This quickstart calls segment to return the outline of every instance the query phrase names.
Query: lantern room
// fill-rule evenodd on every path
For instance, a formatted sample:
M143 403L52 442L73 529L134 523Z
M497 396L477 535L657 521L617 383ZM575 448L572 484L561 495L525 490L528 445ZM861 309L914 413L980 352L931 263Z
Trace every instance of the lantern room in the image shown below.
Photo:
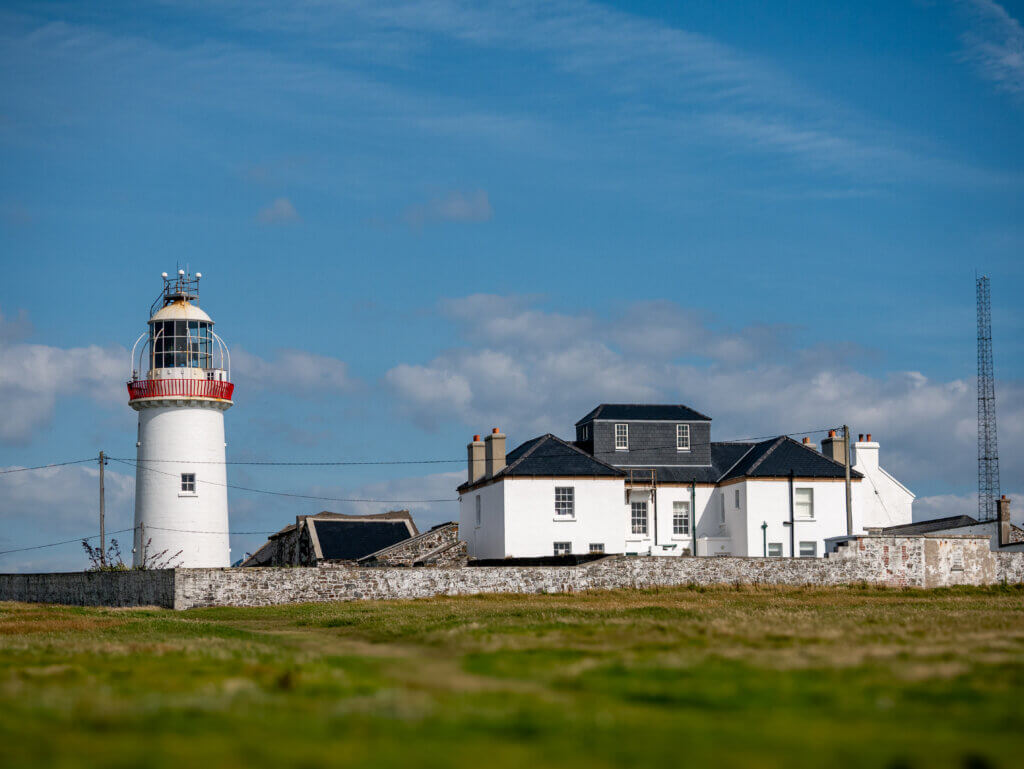
M174 277L162 272L163 289L151 306L147 332L141 333L132 349L132 372L129 384L130 399L183 395L230 400L230 354L227 346L213 330L214 322L196 303L201 273L192 274L180 269Z

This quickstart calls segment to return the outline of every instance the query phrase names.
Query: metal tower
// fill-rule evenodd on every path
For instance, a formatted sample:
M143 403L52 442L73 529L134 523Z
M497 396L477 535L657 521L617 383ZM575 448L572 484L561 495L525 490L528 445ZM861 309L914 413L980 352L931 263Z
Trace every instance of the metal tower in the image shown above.
M977 302L977 329L978 447L978 520L994 520L997 516L997 501L1000 496L1000 485L994 383L991 323L990 284L987 275L976 278Z

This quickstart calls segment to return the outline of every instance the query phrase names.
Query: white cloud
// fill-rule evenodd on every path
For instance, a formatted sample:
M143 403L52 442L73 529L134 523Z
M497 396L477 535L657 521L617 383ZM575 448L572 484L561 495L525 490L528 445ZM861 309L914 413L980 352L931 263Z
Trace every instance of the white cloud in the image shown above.
M425 203L420 203L411 206L404 212L403 220L412 227L419 228L429 223L440 222L478 222L489 221L494 215L486 190L476 190L471 192L453 191L445 195L434 197Z
M709 321L668 302L631 304L611 318L545 312L535 299L476 295L444 302L440 311L456 323L464 342L425 363L404 363L391 369L384 378L410 417L428 428L452 419L477 432L498 426L520 440L548 431L571 438L574 421L599 402L682 402L713 416L716 439L735 439L850 424L854 431L872 432L882 441L882 463L908 484L972 487L975 479L975 393L973 379L938 380L910 370L873 375L856 370L851 363L863 357L863 349L840 342L801 349L789 340L789 328L754 327L722 331ZM1005 477L1015 477L1024 471L1024 384L1013 380L999 383L999 424Z
M63 348L37 344L15 343L4 344L4 338L9 330L15 337L26 329L27 317L19 313L19 320L12 323L0 321L0 401L4 406L4 413L0 423L0 442L23 444L30 442L34 433L51 422L58 396L83 396L107 406L118 404L128 398L124 386L128 374L129 352L120 346Z
M269 225L278 224L289 224L299 221L299 216L294 206L288 198L280 197L260 210L257 215L257 219L260 223Z
M255 389L268 389L294 393L306 397L351 391L356 385L356 381L349 376L347 363L336 358L294 349L285 349L278 352L274 360L268 360L255 355L237 346L232 352L232 376L238 382Z
M995 83L996 87L1019 97L1024 95L1024 28L1019 21L1011 16L1004 7L992 0L963 0L961 6L969 12L972 28L961 36L964 46L963 57L972 64L981 76Z

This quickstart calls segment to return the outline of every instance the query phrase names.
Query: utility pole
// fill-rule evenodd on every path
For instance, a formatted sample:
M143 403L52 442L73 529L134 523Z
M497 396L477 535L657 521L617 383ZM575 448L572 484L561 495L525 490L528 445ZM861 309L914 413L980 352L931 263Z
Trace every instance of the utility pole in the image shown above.
M99 453L99 515L100 537L100 560L101 566L106 566L105 527L105 470L106 458L102 449Z
M850 431L849 425L843 425L844 441L843 447L844 451L845 479L846 516L847 528L847 535L852 537L853 533L852 500L851 472Z

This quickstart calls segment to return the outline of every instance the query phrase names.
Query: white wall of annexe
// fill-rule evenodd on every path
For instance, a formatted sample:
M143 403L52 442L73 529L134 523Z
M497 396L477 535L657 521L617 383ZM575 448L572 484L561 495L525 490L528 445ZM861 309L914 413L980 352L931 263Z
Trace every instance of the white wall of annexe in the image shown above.
M847 534L845 484L842 480L800 478L744 479L719 486L708 484L661 485L654 489L632 489L627 493L623 478L504 478L464 492L460 498L460 537L466 541L471 558L537 557L553 555L555 543L569 543L571 554L588 554L592 545L601 544L607 553L642 554L674 556L695 554L763 557L767 552L785 557L825 556L825 539ZM854 533L864 532L865 482L854 480L852 487ZM559 516L555 510L555 488L573 488L574 516ZM632 532L631 502L647 502L648 522L646 534ZM673 512L678 501L691 511L686 533L676 532ZM810 494L813 507L811 515L803 514L794 501L791 507L791 489L794 497L799 490ZM479 496L481 513L479 526L476 519L476 500Z
M132 402L132 406L139 411L135 513L134 564L140 566L143 553L144 538L151 541L148 550L150 555L164 551L169 555L182 551L173 564L182 567L225 567L230 565L227 489L226 484L224 411L231 404L222 401L199 399L177 400L155 399ZM195 491L191 493L182 491L181 473L195 473Z

